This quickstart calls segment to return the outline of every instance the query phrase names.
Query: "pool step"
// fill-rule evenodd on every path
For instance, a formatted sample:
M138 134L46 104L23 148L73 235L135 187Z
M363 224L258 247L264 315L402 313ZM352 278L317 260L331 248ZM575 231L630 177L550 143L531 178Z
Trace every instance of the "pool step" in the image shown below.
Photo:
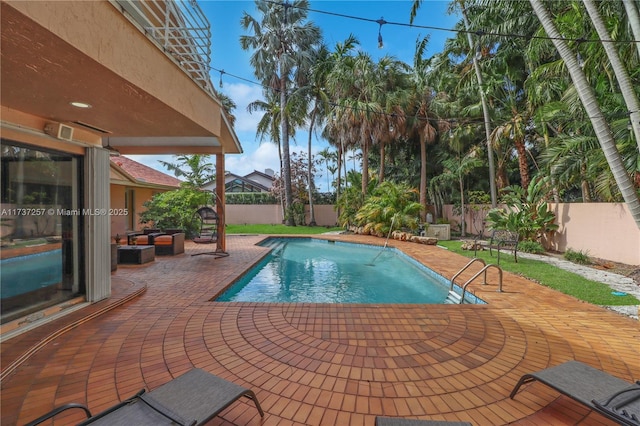
M444 302L446 304L460 304L461 302L461 295L454 291L449 291L448 295Z
M280 256L287 245L286 241L276 240L274 243L267 245L272 249L271 254L273 256Z

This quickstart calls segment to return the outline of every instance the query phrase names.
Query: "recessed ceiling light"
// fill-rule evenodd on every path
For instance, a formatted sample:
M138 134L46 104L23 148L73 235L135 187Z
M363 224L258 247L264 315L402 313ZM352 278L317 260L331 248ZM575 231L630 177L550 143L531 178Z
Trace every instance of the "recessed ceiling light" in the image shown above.
M78 108L90 108L92 107L90 104L82 102L74 101L75 102L70 102L71 105Z

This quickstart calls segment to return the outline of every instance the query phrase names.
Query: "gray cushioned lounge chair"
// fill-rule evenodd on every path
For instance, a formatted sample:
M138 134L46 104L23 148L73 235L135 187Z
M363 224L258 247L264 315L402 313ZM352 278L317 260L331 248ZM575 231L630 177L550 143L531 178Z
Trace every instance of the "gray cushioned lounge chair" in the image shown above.
M533 373L523 375L518 382L511 393L510 398L514 398L520 387L525 383L533 381L539 381L582 404L623 425L640 426L640 382L630 383L577 361L569 361L562 364Z
M199 425L206 423L238 399L244 396L253 400L260 415L265 416L254 392L200 369L194 369L148 393L143 390L132 397L94 416L90 412L87 408L79 404L69 404L58 408L29 423L28 426L39 424L68 409L77 408L84 410L88 418L81 425L95 425L122 426Z
M407 419L399 418L385 417L377 416L375 422L375 426L472 426L472 424L467 422L448 421L432 420L427 420Z

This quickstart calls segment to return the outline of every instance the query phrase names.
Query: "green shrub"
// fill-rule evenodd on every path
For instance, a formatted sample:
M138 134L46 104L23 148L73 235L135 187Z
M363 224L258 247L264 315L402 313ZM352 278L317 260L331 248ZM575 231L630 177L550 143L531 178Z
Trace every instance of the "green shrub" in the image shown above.
M278 204L278 200L272 193L268 192L258 192L242 193L236 192L238 193L226 193L225 196L226 200L226 204L256 205L274 204Z
M583 265L587 265L592 264L588 255L588 251L576 251L570 248L568 248L564 254L564 258L569 261Z
M187 238L191 238L199 233L200 229L200 221L196 214L197 209L210 201L210 194L184 186L177 190L157 194L151 199L143 204L146 210L140 214L140 222L147 225L163 229L172 228L184 229Z
M418 201L418 193L416 189L410 187L406 184L397 184L386 180L375 188L355 215L356 224L363 227L365 231L374 235L387 235L392 228L395 229L407 228L413 231L418 230L418 217L421 210L421 206Z
M526 240L518 243L518 250L522 252L530 253L535 254L541 254L545 253L545 250L541 244L536 241Z

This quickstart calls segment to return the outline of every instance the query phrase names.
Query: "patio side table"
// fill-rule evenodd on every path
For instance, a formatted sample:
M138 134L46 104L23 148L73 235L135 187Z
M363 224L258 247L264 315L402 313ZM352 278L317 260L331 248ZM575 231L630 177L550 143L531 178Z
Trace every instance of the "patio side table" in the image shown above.
M155 260L155 247L152 245L131 245L129 246L122 246L118 248L118 264L144 264Z

